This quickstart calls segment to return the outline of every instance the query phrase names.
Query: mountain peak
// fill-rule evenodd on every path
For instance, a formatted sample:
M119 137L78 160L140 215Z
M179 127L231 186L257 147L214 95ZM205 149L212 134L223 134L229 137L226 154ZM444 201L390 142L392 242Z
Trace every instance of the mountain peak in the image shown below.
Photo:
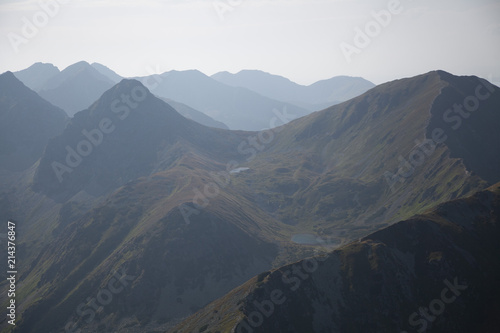
M5 79L3 80L8 79L14 79L18 80L17 79L14 74L10 71L7 71L5 72L1 74L0 73L0 78Z
M56 66L52 65L54 64L37 62L29 67L20 71L15 72L14 75L27 86L31 89L35 91L39 91L47 81L56 76L61 72Z
M122 76L119 75L115 72L109 68L99 63L98 63L95 62L90 65L94 68L99 72L107 77L114 82L117 83L122 80Z
M101 96L103 92L112 87L116 83L101 73L84 60L69 66L59 73L44 83L42 87L39 91L40 96L64 110L71 116L87 107Z
M21 90L22 89L23 93L26 93L26 90L30 90L31 93L34 93L19 80L11 71L7 71L0 75L0 90L4 92L8 92L10 93Z
M251 74L252 73L256 74L273 75L273 74L261 70L251 69L244 69L235 74L243 74L247 73Z
M73 67L87 67L91 65L86 61L82 60L83 61L80 61L68 66L68 67L65 68L67 69Z
M140 81L136 79L131 79L125 78L115 85L115 87L120 89L132 87L130 86L139 86L145 88L143 89L147 89Z
M438 75L440 79L449 83L456 84L463 84L468 81L475 81L477 80L484 81L485 79L480 78L474 75L466 75L464 76L460 75L455 75L446 71L442 70L437 70L427 73L429 74L433 74Z
M0 126L0 169L15 171L21 171L31 167L41 155L50 138L60 133L66 124L67 118L64 112L42 98L22 83L11 71L0 74L0 119L2 119Z
M77 73L81 71L90 71L101 74L100 73L86 61L82 61L75 63L66 67L62 72L61 70L61 74L69 74L71 75Z
M149 100L155 98L146 87L139 81L135 79L122 79L121 81L107 90L96 100L84 110L75 114L74 117L87 117L87 111L90 111L91 116L94 117L98 114L102 117L106 115L112 107L116 111L124 107L134 110L139 104L145 104L149 103ZM156 110L152 110L153 114Z
M123 79L115 85L110 89L103 94L102 97L106 97L117 98L123 99L123 95L133 95L133 99L137 101L141 101L153 96L150 92L139 80L133 79Z
M177 70L173 70L166 72L160 75L170 76L168 75L181 75L184 77L208 77L207 75L198 70L194 69L191 69L187 70L180 70L182 71Z
M483 79L478 77L474 75L456 75L441 69L436 69L423 74L412 77L405 78L403 79L414 80L419 78L428 77L435 77L442 81L449 83L460 83L460 80L463 84L466 82L472 80L474 81L478 79L482 81ZM400 80L395 80L390 82L396 82Z
M45 72L60 72L59 68L57 67L51 63L36 62L27 68L24 69L16 72L17 73L22 73L26 71Z

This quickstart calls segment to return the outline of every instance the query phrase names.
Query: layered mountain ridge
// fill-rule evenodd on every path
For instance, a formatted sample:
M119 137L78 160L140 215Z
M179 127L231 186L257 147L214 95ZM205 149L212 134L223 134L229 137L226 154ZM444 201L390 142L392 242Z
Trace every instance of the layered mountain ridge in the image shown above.
M337 97L343 100L366 91L374 85L360 78L338 77L316 83L310 86L312 93L308 93L307 101L318 98L322 103L311 108L301 106L305 101L291 103L262 94L262 89L257 88L267 79L261 79L259 84L247 88L223 83L196 70L187 70L183 71L173 71L136 78L149 88L157 96L170 100L178 112L189 119L193 119L207 126L222 128L228 126L232 129L255 130L272 127L270 123L275 110L285 108L293 115L292 120L322 108L330 106L338 102ZM91 64L81 61L67 67L62 71L50 64L37 63L24 70L15 73L17 77L51 103L65 110L71 116L87 107L114 84L119 82L124 78L103 65L96 63ZM285 95L300 96L295 91L297 87L302 87L295 84L289 85L281 83L286 78L272 79L280 84L273 89L284 90ZM271 91L269 84L264 85Z
M266 97L248 89L226 85L215 80L196 70L178 71L173 70L159 75L157 80L158 84L154 90L154 94L186 104L225 124L231 129L254 131L271 127L270 122L274 115L273 110L287 108L294 119L307 115L310 111L295 105Z
M39 161L23 174L23 182L5 190L9 192L9 201L5 206L20 223L19 230L27 236L19 243L24 252L19 301L23 309L17 328L21 332L59 331L69 323L82 330L138 332L148 329L166 331L179 321L256 276L259 283L267 281L267 273L312 255L327 252L444 202L473 194L500 180L497 149L483 152L484 140L497 143L499 89L476 77L458 77L438 71L380 85L351 100L272 129L256 132L231 131L205 127L182 117L165 102L157 98L137 80L123 80L104 93L96 102L74 116L66 128L49 141ZM119 270L131 278L126 287L91 320L80 313L91 306L85 300L103 290ZM237 318L229 314L222 326L211 319L202 325L236 328ZM453 104L462 104L469 115L457 126ZM327 239L328 245L296 241L307 235ZM220 314L235 313L230 300ZM288 110L279 110L272 116L286 119ZM249 315L239 310L238 316Z
M307 86L297 84L283 77L256 70L243 70L235 74L227 72L220 72L210 76L218 81L233 86L247 88L270 98L289 102L305 108L311 111L317 111L350 99L359 95L374 87L374 84L362 78L358 78L343 76L338 76L328 79L319 81Z
M86 62L82 61L68 67L44 83L43 88L39 91L39 95L53 104L61 108L67 112L70 117L79 111L83 110L88 107L88 101L95 101L101 96L102 92L111 88L115 83L92 67Z
M169 166L181 157L183 146L177 147L176 143L181 142L196 151L202 152L205 146L217 146L221 151L219 158L233 156L225 153L233 140L239 140L232 132L222 132L202 126L179 115L172 107L155 97L137 80L123 80L106 93L88 109L76 114L61 136L51 141L47 147L45 156L41 160L34 179L34 188L50 195L62 194L70 197L85 188L89 192L96 191L97 196L107 189L117 188L129 181ZM209 155L214 152L205 152Z

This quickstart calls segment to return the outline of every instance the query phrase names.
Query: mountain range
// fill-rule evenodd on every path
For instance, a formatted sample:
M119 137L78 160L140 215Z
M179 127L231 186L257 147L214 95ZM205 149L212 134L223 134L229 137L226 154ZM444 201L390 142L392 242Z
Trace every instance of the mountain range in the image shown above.
M160 96L174 100L188 105L227 125L230 129L239 130L259 130L271 127L270 121L274 116L273 111L287 108L294 119L309 114L307 110L292 104L268 98L245 88L234 87L226 85L215 80L196 70L187 71L172 71L164 73L158 76L158 84L153 91Z
M424 327L438 331L487 331L494 324L498 308L496 287L486 287L499 278L496 265L499 204L500 150L495 148L500 140L499 88L476 76L459 77L443 71L436 71L379 85L352 99L297 119L291 108L261 111L274 126L261 131L233 131L205 126L184 117L160 97L161 90L177 96L176 101L188 100L186 77L194 77L224 94L233 91L240 97L257 95L249 89L209 83L214 80L197 71L164 73L153 95L139 79L123 79L69 119L8 72L1 75L0 116L8 115L12 133L21 132L31 121L20 111L26 108L34 115L46 109L42 119L53 126L45 136L42 128L33 128L44 148L25 153L28 157L0 170L0 207L6 218L19 221L19 318L14 332L106 331L135 332L337 332L408 330ZM438 296L447 283L456 285L456 300L442 311L438 319L407 318ZM209 94L192 86L194 103L209 99ZM5 294L7 282L1 282L0 293Z
M260 130L269 127L275 111L285 108L293 115L293 119L332 105L364 92L374 85L361 78L339 77L319 82L306 88L306 98L295 103L289 103L279 98L289 96L299 96L296 91L300 86L282 77L268 75L261 78L247 89L220 82L197 71L172 71L161 74L135 78L147 85L152 82L150 87L155 95L166 99L178 107L177 112L206 126L242 130ZM90 64L84 61L69 66L62 71L51 64L37 63L24 70L14 73L20 80L46 100L63 109L71 117L77 112L83 110L96 100L106 91L124 78L107 67L97 63ZM258 88L262 83L269 91L278 90L285 94L269 97L259 92L264 89ZM305 108L301 105L311 100L320 101L319 105Z
M234 74L227 72L220 72L210 76L218 81L231 86L247 88L264 96L278 100L288 102L305 108L311 111L318 111L360 95L376 85L362 78L349 77L345 76L338 76L328 79L319 81L307 86L297 84L283 77L256 70L244 70Z
M82 110L89 106L89 101L95 101L101 96L103 92L111 88L115 83L99 72L85 62L80 62L68 67L46 81L38 92L41 97L67 111L68 115L72 116L77 112Z

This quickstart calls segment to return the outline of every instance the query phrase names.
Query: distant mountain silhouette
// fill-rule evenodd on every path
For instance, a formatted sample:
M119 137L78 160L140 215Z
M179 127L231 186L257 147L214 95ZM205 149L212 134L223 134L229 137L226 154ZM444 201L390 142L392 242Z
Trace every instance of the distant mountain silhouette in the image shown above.
M307 86L297 84L283 77L256 70L244 70L234 74L227 72L220 72L210 76L218 81L232 86L247 88L260 94L267 97L282 101L290 102L313 111L317 111L358 96L375 86L374 84L362 78L357 77L339 76L317 82Z
M39 95L48 101L66 111L69 116L73 116L76 112L83 110L100 97L103 92L112 87L114 83L110 79L99 72L86 62L82 61L68 67L44 83L43 87L39 91Z
M109 78L109 79L115 83L121 82L120 81L124 78L107 67L101 64L97 63L93 63L90 65L102 74Z
M43 63L38 62L29 67L25 69L20 71L14 72L14 75L28 87L36 92L43 88L43 87L46 82L60 73L59 69L55 66L51 64Z
M286 102L274 100L247 89L229 86L215 80L196 70L187 71L170 71L159 76L159 85L154 89L154 93L162 97L168 98L185 104L208 115L212 118L225 124L232 130L261 130L273 126L272 119L276 117L273 110L281 111L285 108L295 119L310 113L305 109ZM274 126L283 124L274 122Z
M194 109L187 105L167 98L161 98L171 106L178 112L183 116L188 119L195 121L205 126L224 129L229 129L224 123L217 121L203 113Z
M168 97L170 94L165 92L167 88L163 85L153 91L169 101L180 114L201 124L211 127L229 129L223 121L218 121L205 110L219 110L218 104L224 112L214 111L221 118L228 117L237 122L240 116L244 119L242 127L254 126L253 130L270 127L270 121L274 116L273 109L278 110L288 106L289 114L293 114L297 117L307 114L307 111L288 104L270 100L248 91L242 92L223 85L198 72L199 76L191 76L182 74L177 77L180 81L171 83L177 88L172 91L185 102ZM38 63L22 71L16 73L25 84L31 84L40 95L53 104L62 108L72 117L75 113L88 107L114 84L124 79L103 64L95 63L91 65L83 61L72 65L61 72L53 65ZM208 82L206 96L210 90L219 98L213 103L208 103L217 107L206 107L199 111L192 105L202 105L197 99L189 96L197 96L196 89L204 85ZM251 110L252 103L258 106L249 113L236 117L236 114ZM245 105L239 100L240 97L251 102ZM254 114L258 116L252 120ZM143 78L144 83L148 78ZM237 110L234 114L231 110ZM251 123L260 124L255 126Z

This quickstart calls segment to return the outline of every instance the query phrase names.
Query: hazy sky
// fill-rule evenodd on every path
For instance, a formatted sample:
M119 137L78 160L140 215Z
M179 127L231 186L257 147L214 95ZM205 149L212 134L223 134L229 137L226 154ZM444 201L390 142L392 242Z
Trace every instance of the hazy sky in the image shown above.
M258 69L285 76L298 83L306 84L338 75L361 76L377 84L398 78L416 75L436 69L442 69L460 75L473 74L500 82L500 0L393 0L389 1L367 0L134 0L0 0L0 72L24 69L35 62L51 62L61 69L80 60L102 63L124 76L141 76L171 70L198 69L208 75L224 70L236 72L242 69ZM391 13L390 17L382 15L378 24L373 13ZM368 42L358 31L369 31ZM342 44L351 56L346 57L341 49Z

